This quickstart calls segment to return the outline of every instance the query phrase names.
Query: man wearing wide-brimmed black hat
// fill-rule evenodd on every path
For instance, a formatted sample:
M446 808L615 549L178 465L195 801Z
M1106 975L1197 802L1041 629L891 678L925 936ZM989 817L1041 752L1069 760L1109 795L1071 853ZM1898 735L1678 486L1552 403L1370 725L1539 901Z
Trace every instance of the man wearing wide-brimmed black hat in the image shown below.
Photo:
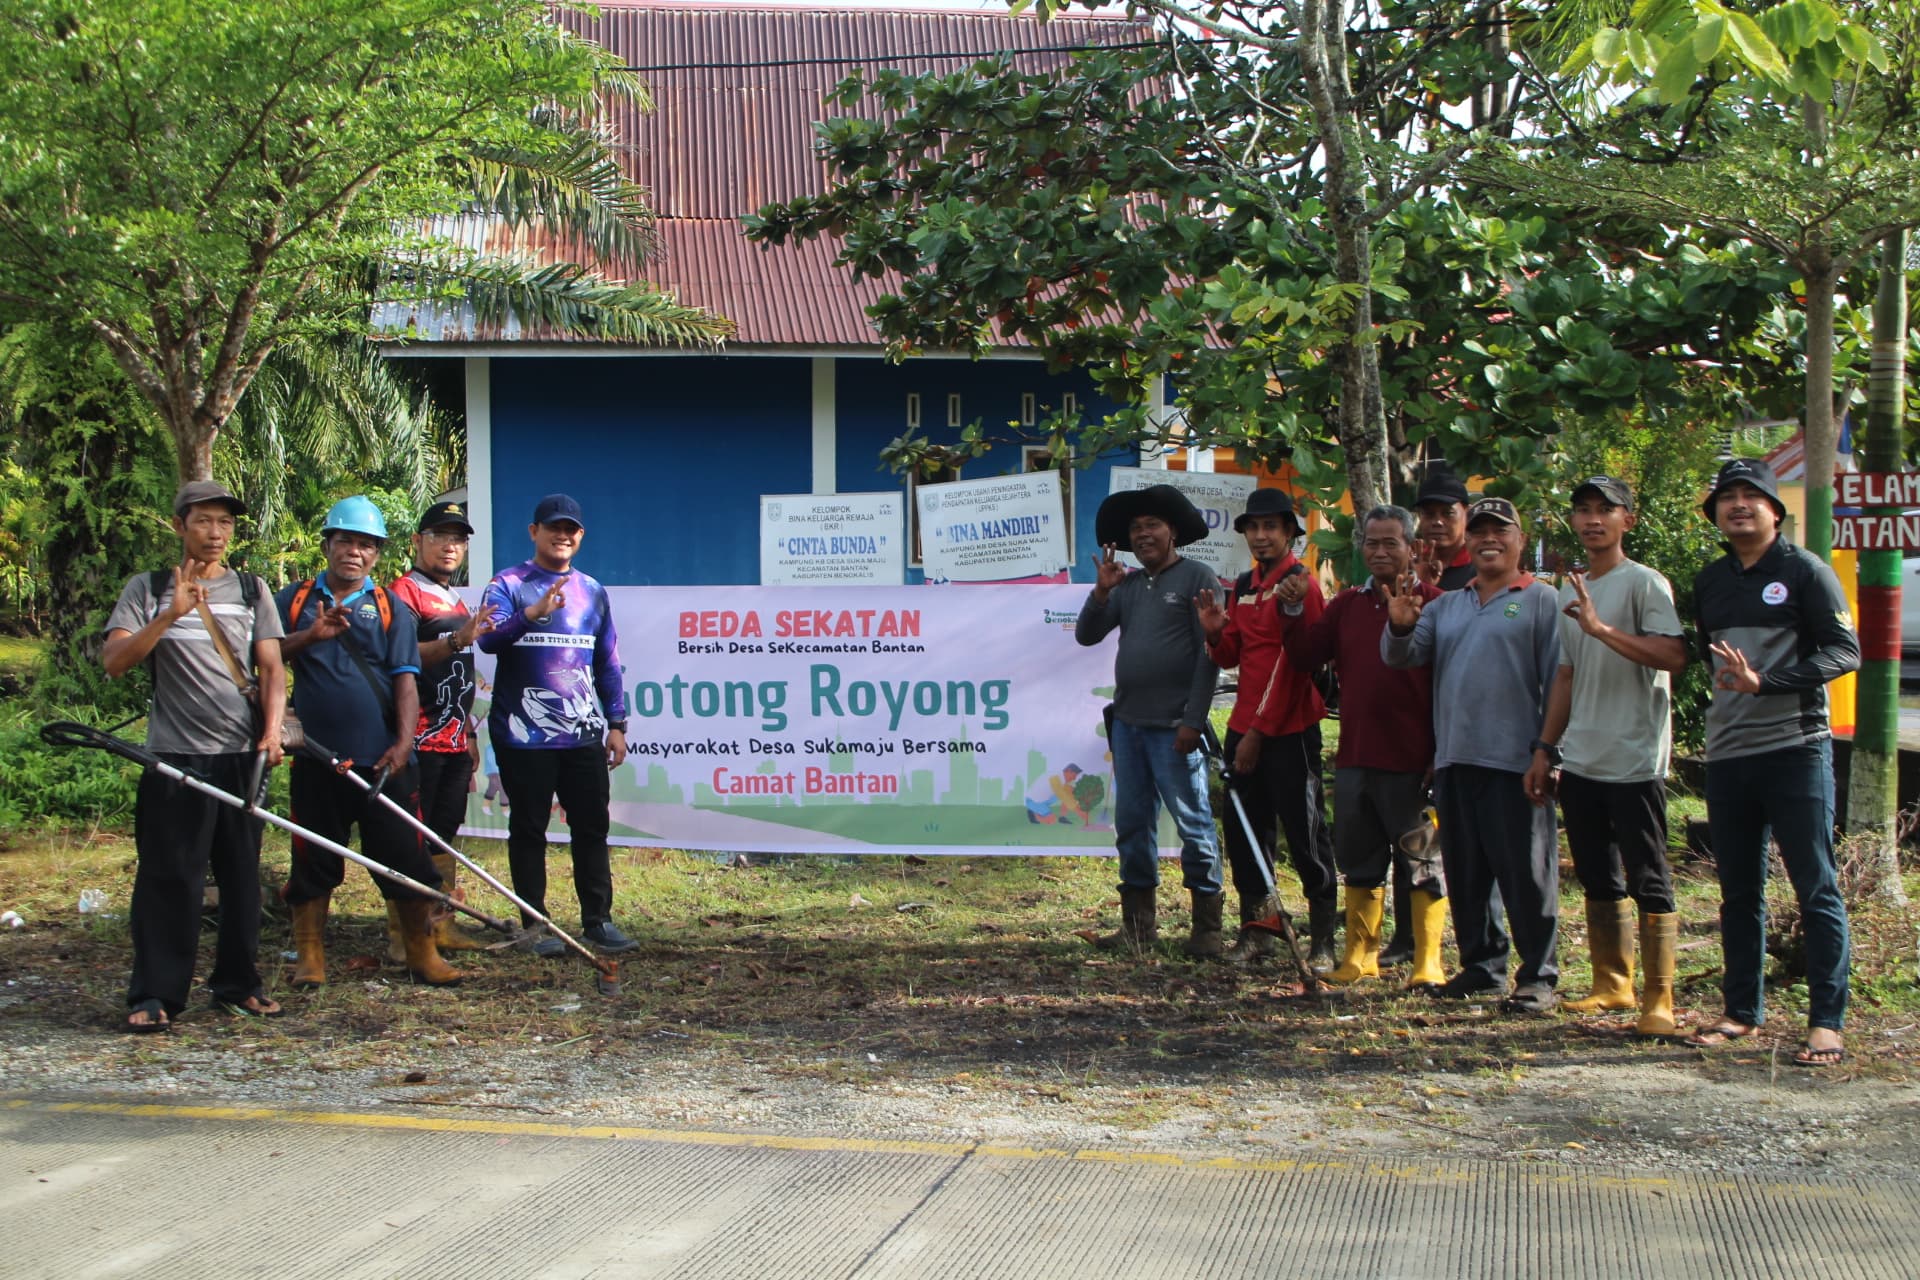
M1213 660L1222 668L1238 668L1238 690L1223 747L1258 847L1250 845L1238 822L1225 823L1226 849L1240 903L1241 935L1230 954L1236 963L1249 963L1273 951L1273 934L1246 926L1274 915L1278 906L1266 901L1268 880L1256 859L1273 865L1277 832L1282 828L1309 907L1311 946L1309 963L1322 971L1332 969L1338 889L1331 835L1324 821L1320 723L1327 709L1309 674L1289 663L1283 645L1283 609L1292 617L1303 613L1307 596L1319 602L1320 586L1291 550L1302 529L1289 494L1277 488L1256 488L1234 526L1246 539L1254 565L1236 579L1223 607L1203 591L1201 614Z
M1710 836L1723 897L1724 1015L1689 1041L1708 1046L1753 1036L1764 1019L1768 837L1771 831L1799 902L1806 942L1809 1031L1795 1062L1814 1068L1840 1062L1849 982L1849 929L1833 853L1834 783L1825 685L1860 665L1860 649L1845 597L1831 567L1779 535L1786 512L1772 468L1762 460L1734 459L1722 466L1703 510L1727 538L1728 554L1702 570L1693 583L1699 638L1714 669L1715 694L1707 714L1707 796Z
M1105 552L1095 557L1098 578L1076 622L1076 637L1083 646L1096 644L1116 628L1120 630L1110 742L1114 772L1114 809L1123 914L1121 930L1100 940L1102 947L1143 950L1157 941L1156 896L1159 874L1156 834L1159 804L1167 805L1180 836L1183 880L1192 897L1192 935L1184 949L1195 957L1223 955L1220 857L1208 798L1201 733L1211 702L1217 669L1208 654L1197 605L1201 592L1217 589L1219 580L1205 565L1178 556L1177 549L1207 536L1205 520L1183 493L1168 484L1110 495L1096 513L1096 535ZM1143 566L1131 573L1114 558L1124 544Z

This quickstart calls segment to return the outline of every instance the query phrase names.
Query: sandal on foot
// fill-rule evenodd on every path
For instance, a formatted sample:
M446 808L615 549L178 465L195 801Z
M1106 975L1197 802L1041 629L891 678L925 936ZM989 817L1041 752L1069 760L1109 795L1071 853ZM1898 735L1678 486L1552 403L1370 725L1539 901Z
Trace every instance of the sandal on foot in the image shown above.
M1816 1048L1807 1043L1794 1056L1792 1060L1795 1065L1808 1068L1820 1068L1837 1065L1845 1060L1844 1047L1839 1045L1822 1048Z
M252 995L242 1001L216 1000L215 1006L229 1015L248 1018L267 1019L282 1017L284 1007L278 1002L262 995Z
M1753 1036L1757 1033L1758 1027L1723 1018L1708 1026L1686 1037L1684 1043L1693 1047L1714 1047Z
M160 999L149 998L130 1007L122 1028L128 1033L139 1034L167 1033L171 1028L171 1022ZM144 1015L146 1020L138 1022L133 1020L134 1015Z

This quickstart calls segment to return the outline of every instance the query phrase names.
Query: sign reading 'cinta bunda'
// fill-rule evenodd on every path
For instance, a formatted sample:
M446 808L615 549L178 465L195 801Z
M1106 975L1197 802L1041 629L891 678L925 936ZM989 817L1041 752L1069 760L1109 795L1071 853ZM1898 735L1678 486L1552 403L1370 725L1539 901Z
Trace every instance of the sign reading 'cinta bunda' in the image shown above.
M1877 551L1920 550L1920 513L1903 509L1920 507L1920 473L1841 472L1835 476L1835 508L1894 508L1886 514L1859 514L1835 512L1832 544L1836 550Z

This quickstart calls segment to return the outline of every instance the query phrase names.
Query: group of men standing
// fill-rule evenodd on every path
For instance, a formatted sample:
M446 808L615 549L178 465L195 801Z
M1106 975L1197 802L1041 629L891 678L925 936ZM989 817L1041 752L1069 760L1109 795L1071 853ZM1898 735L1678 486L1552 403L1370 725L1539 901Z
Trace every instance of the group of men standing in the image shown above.
M1076 625L1084 645L1120 630L1112 733L1123 921L1108 947L1153 943L1157 799L1174 815L1193 912L1188 954L1252 959L1268 951L1275 830L1281 826L1310 911L1311 963L1333 985L1351 985L1411 960L1406 987L1449 999L1497 999L1508 1012L1546 1013L1558 1003L1559 862L1555 801L1585 901L1594 990L1567 1006L1577 1012L1637 1010L1639 1034L1675 1036L1674 986L1679 922L1667 856L1666 777L1671 755L1671 678L1690 661L1685 632L1666 578L1626 556L1625 539L1638 520L1631 488L1615 476L1590 476L1572 489L1567 518L1587 561L1557 591L1525 570L1526 532L1511 501L1471 495L1450 470L1430 468L1411 511L1386 504L1361 514L1354 531L1369 577L1328 600L1291 551L1303 529L1284 493L1257 489L1237 524L1255 561L1218 604L1212 575L1176 552L1205 535L1205 523L1179 489L1164 485L1109 497L1097 516L1099 578ZM1723 896L1726 1012L1689 1037L1706 1046L1753 1035L1762 1021L1767 841L1776 839L1807 923L1811 1009L1800 1065L1839 1062L1847 992L1847 924L1833 857L1833 787L1825 683L1858 666L1859 650L1840 585L1827 565L1779 537L1785 508L1766 463L1736 458L1721 469L1702 508L1728 549L1694 581L1695 633L1715 676L1707 731L1709 831ZM1234 665L1240 677L1222 756L1234 809L1224 822L1243 930L1231 952L1222 939L1222 888L1200 745L1216 670ZM1319 672L1336 677L1341 715L1330 842L1321 819ZM1345 954L1332 962L1335 870L1344 881ZM1389 879L1407 946L1381 944ZM1442 933L1450 913L1460 965L1449 978L1441 963ZM1141 562L1131 574L1114 560L1122 544Z
M475 647L498 657L488 731L511 807L509 861L516 896L545 914L547 818L557 800L566 810L584 937L605 955L637 946L612 920L608 771L625 756L624 695L613 623L604 587L571 565L585 535L582 509L566 494L543 498L529 527L533 558L494 577L474 611L453 590L473 530L460 503L436 502L418 519L410 571L387 587L371 577L390 536L383 512L365 496L348 497L329 510L321 535L327 568L268 597L261 581L223 563L244 503L221 484L202 480L179 488L172 523L183 545L178 567L129 579L109 619L102 661L110 677L147 663L154 674L147 746L164 760L238 797L255 788L259 765L277 765L287 740L287 688L308 750L294 758L289 784L292 822L328 843L345 846L357 831L365 857L420 884L458 898L451 843L464 817L477 766ZM186 1006L195 966L202 890L210 869L220 888L220 925L209 989L217 1006L242 1016L278 1017L258 970L260 821L149 771L141 781L136 807L137 870L130 915L134 954L125 1027L134 1032L165 1031ZM295 986L319 987L327 982L325 938L331 896L345 877L342 857L297 834L282 897L291 911ZM473 948L429 894L377 875L389 912L390 956L423 983L444 987L461 981L440 950ZM550 933L531 940L536 955L558 956L565 945Z

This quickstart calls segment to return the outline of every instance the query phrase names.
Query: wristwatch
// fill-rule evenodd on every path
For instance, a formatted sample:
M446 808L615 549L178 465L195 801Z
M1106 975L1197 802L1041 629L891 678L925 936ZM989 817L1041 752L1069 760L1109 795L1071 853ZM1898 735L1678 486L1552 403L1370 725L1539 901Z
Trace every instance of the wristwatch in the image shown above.
M616 732L625 733L628 727L628 722L626 719L608 720L607 727L610 732Z
M444 637L448 645L450 654L456 654L464 651L466 647L459 639L459 631L455 630L447 633Z
M1556 767L1561 766L1563 759L1563 752L1558 745L1546 742L1536 737L1529 745L1530 752L1545 752L1551 764Z

